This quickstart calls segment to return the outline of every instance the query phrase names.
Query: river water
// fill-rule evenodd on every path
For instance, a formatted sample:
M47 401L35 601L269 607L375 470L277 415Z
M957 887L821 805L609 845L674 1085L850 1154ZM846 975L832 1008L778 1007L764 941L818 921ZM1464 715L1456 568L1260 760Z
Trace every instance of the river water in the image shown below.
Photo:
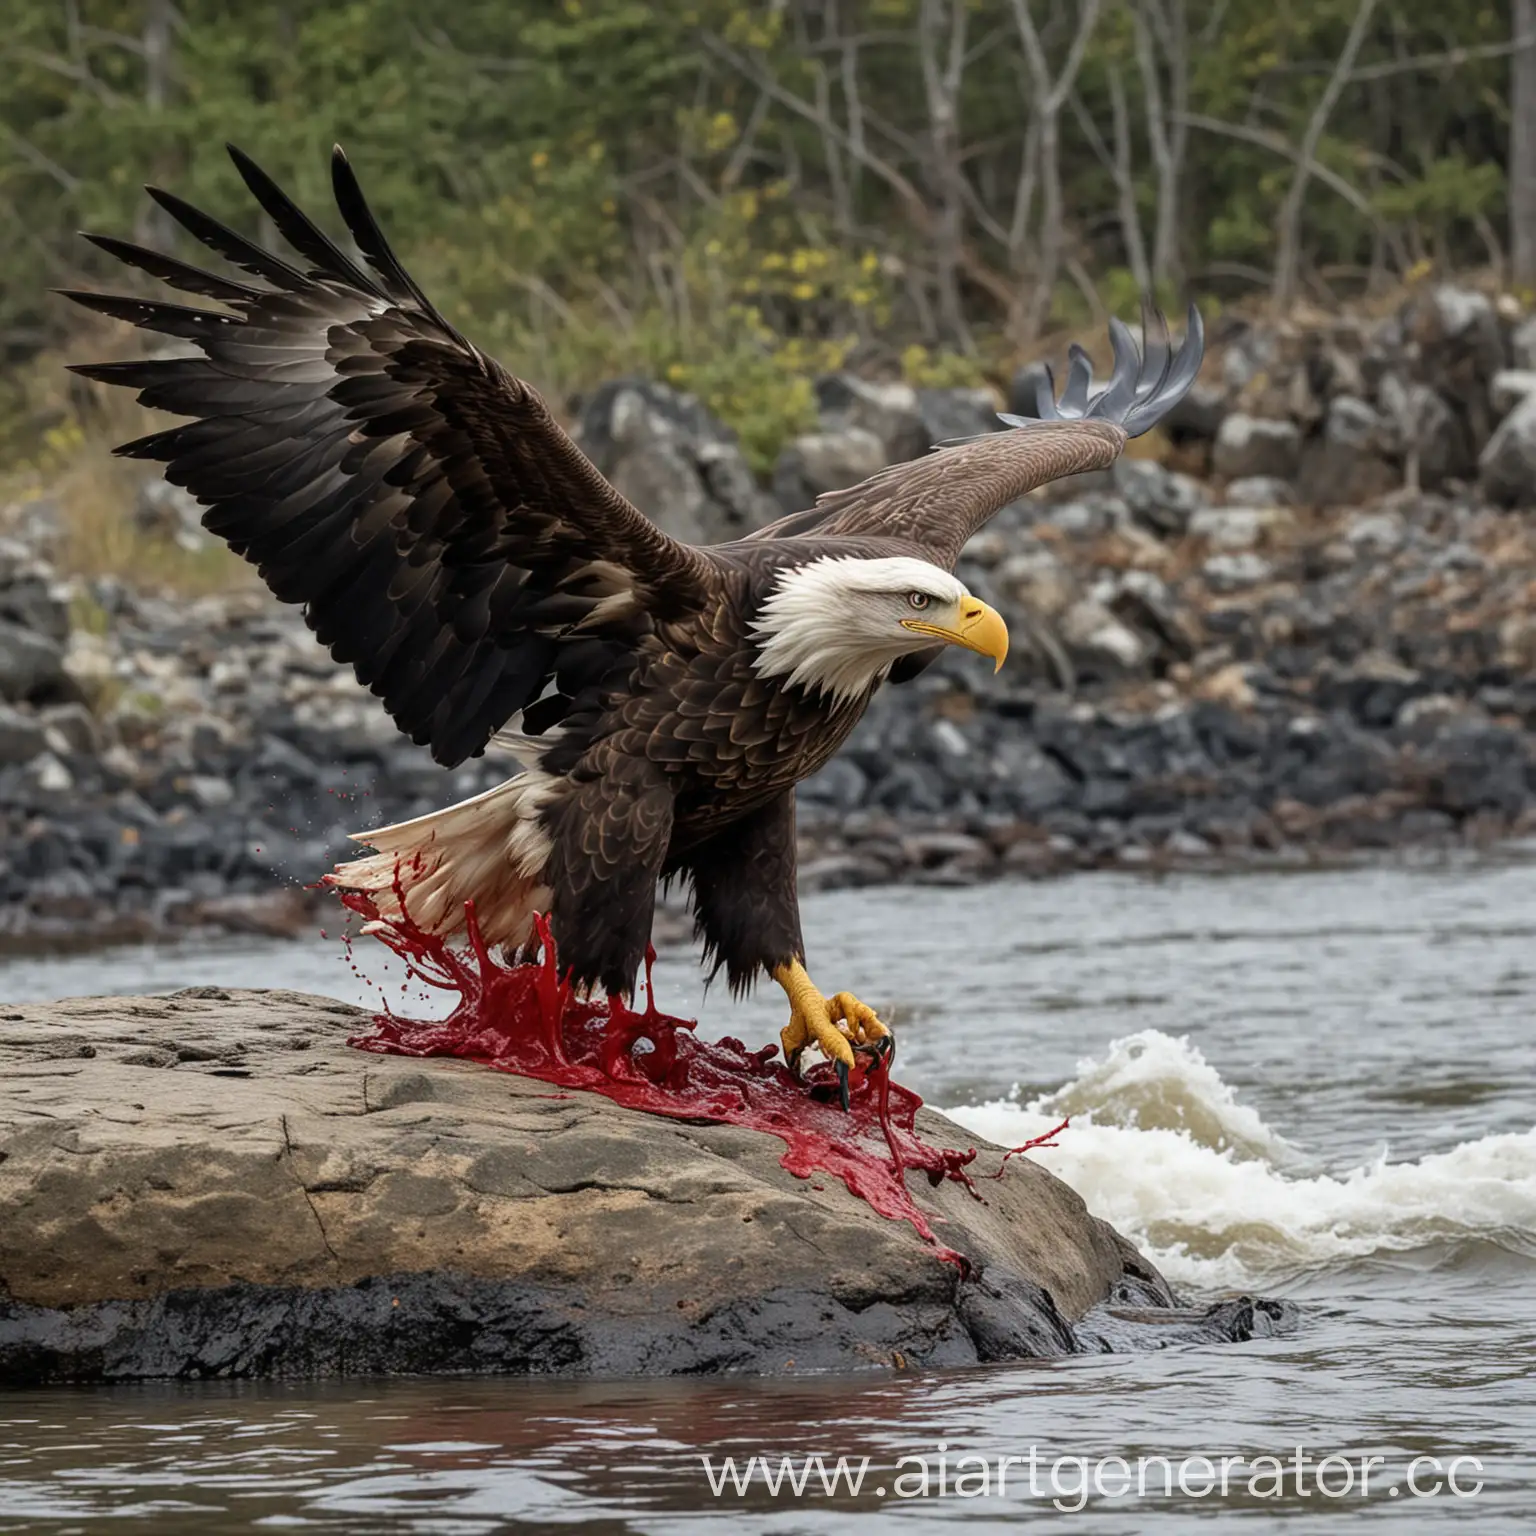
M1010 1529L1084 1503L1072 1526L1085 1532L1180 1531L1216 1515L1257 1533L1371 1519L1393 1532L1469 1520L1477 1531L1531 1531L1536 1497L1536 1170L1536 864L1498 863L1157 880L1098 874L1048 883L943 890L913 886L814 896L804 905L812 972L824 988L854 987L897 1024L901 1077L974 1131L1011 1144L1071 1113L1059 1150L1036 1153L1194 1296L1256 1290L1298 1303L1292 1332L1248 1345L976 1370L831 1379L549 1383L499 1379L163 1386L0 1395L0 1532L194 1534L295 1529L386 1536L475 1536L524 1531L796 1533ZM0 1000L215 983L305 988L365 1002L402 987L363 946L356 976L338 943L320 940L119 951L70 960L0 962ZM742 1007L703 992L686 951L658 965L659 1001L724 1033L767 1039L782 1021L776 989ZM724 1468L813 1454L771 1492L755 1464L741 1494ZM861 1487L823 1491L840 1455Z

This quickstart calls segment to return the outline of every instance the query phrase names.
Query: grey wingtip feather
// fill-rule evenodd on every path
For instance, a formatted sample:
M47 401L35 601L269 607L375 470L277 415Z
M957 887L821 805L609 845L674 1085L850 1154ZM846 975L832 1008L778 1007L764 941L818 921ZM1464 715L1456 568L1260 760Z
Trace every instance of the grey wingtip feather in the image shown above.
M1108 325L1114 362L1107 385L1096 394L1091 393L1091 368L1086 369L1086 378L1075 369L1061 398L1054 397L1054 385L1038 380L1035 419L999 412L999 420L1009 427L1019 428L1040 420L1102 420L1120 424L1131 438L1148 432L1185 396L1197 377L1204 357L1204 325L1197 306L1191 302L1187 311L1185 336L1176 350L1172 349L1166 317L1161 310L1143 302L1142 339L1139 345L1129 326L1113 317ZM1072 363L1078 363L1081 349L1073 348Z

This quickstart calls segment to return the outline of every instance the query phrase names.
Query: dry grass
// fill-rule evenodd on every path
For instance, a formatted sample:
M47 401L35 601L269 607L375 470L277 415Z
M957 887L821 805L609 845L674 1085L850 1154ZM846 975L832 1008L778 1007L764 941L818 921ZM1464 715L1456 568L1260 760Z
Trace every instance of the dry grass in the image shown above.
M193 596L235 589L255 580L254 572L221 542L208 536L199 548L186 549L173 538L141 528L132 515L139 489L147 477L139 463L113 458L108 440L85 440L59 476L47 486L47 498L57 506L58 523L54 558L60 573L85 578L112 577L137 590L151 590Z
M53 561L61 575L85 578L113 577L138 590L192 596L235 589L255 581L253 570L212 537L197 549L184 548L174 537L141 526L133 515L142 485L156 476L157 465L113 457L114 446L172 424L173 418L140 407L129 392L90 383L65 371L66 360L133 356L139 336L128 326L105 326L83 334L64 357L46 354L9 381L0 428L0 502L15 508L27 502L44 504Z

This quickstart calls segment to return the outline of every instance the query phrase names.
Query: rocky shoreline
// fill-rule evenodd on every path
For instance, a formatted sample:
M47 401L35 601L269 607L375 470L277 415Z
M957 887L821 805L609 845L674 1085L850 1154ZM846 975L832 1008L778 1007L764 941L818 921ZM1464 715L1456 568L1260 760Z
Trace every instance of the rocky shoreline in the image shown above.
M1404 849L1479 846L1536 828L1536 538L1521 507L1536 504L1536 322L1479 292L1426 287L1388 317L1310 316L1283 326L1217 325L1207 374L1171 422L1158 461L1134 459L1009 507L967 552L960 574L1010 619L1017 652L997 679L956 653L909 686L883 692L843 755L802 789L802 875L811 888L909 878L949 883L1068 870L1323 860ZM60 579L50 562L57 513L38 500L0 512L0 951L152 937L203 925L260 933L297 933L315 921L314 879L346 851L345 833L434 808L504 777L508 763L489 756L448 774L396 735L377 704L320 652L298 618L252 589L191 601ZM787 445L768 490L756 483L730 434L685 395L638 380L607 384L581 406L578 435L619 487L685 538L723 539L937 441L995 426L989 395L838 375L819 381L820 429ZM197 540L196 512L156 485L134 513L176 540Z
M903 1223L883 1219L830 1175L798 1180L781 1167L779 1138L733 1126L668 1120L466 1063L368 1055L343 1044L368 1015L327 998L197 987L168 998L83 998L0 1011L0 1387L145 1379L469 1372L630 1375L901 1369L1250 1340L1288 1325L1294 1309L1248 1296L1184 1305L1150 1264L1042 1167L1014 1158L979 1200L954 1182L912 1190L939 1237L970 1261L964 1275ZM950 1146L977 1142L941 1117L922 1110L919 1129ZM1002 1149L982 1145L980 1167L995 1168Z

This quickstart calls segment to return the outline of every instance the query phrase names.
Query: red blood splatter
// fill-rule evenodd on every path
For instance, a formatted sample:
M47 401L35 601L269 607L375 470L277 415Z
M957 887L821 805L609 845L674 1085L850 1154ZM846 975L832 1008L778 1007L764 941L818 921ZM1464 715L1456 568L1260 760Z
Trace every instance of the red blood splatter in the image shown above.
M646 956L646 1007L638 1013L620 999L590 1000L577 997L559 971L556 947L545 919L536 923L540 958L508 966L492 956L480 933L471 902L466 904L466 951L418 928L406 912L405 893L397 871L395 889L402 916L385 920L366 893L338 891L342 903L366 920L377 937L406 962L409 976L459 997L450 1015L439 1021L410 1020L392 1012L386 1000L374 1033L352 1037L348 1044L368 1051L416 1056L453 1056L567 1088L595 1091L625 1106L673 1118L722 1122L771 1133L786 1143L781 1165L801 1179L821 1170L840 1179L855 1196L889 1219L906 1220L942 1259L968 1271L965 1257L940 1243L903 1181L907 1170L923 1173L934 1188L951 1179L980 1199L970 1168L978 1153L935 1146L914 1131L920 1096L891 1080L888 1062L858 1052L850 1079L850 1111L841 1111L835 1071L829 1063L812 1066L799 1081L777 1060L777 1044L750 1051L734 1037L712 1043L696 1038L696 1022L666 1015L656 1008L651 974L655 951ZM1001 1177L1008 1158L1053 1143L1066 1123L1008 1152L991 1178Z

